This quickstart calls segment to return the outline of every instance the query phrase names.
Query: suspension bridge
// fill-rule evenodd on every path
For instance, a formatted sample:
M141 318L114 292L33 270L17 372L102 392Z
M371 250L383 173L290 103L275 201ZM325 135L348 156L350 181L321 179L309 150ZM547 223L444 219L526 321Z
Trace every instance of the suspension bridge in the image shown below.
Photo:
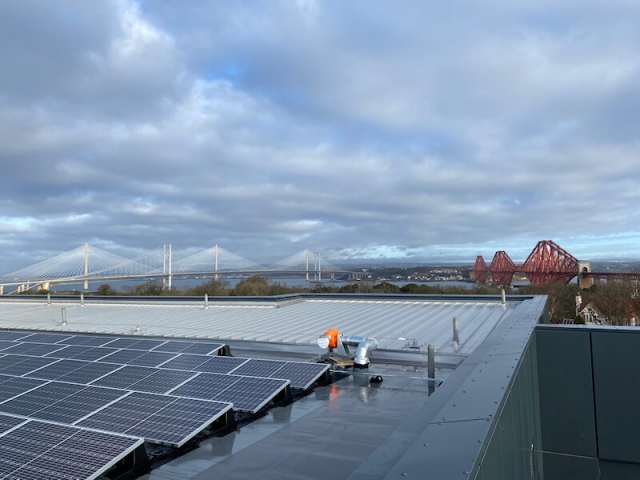
M562 281L567 283L577 276L581 288L589 288L593 282L598 283L602 280L628 278L636 281L640 281L640 273L602 272L592 272L590 263L580 261L567 251L551 240L543 240L538 242L523 264L516 265L505 251L497 251L488 267L482 256L477 256L471 275L477 282L482 283L488 282L490 277L493 285L508 286L512 285L514 273L523 272L531 284L539 285Z
M171 288L173 278L234 276L238 275L302 275L309 281L312 275L314 280L321 281L323 276L339 273L351 274L321 259L320 253L306 249L270 266L264 266L217 246L192 254L177 252L168 244L147 252L133 259L128 259L86 244L80 247L8 274L0 276L0 295L5 293L3 288L13 286L13 292L18 293L35 288L39 290L48 290L54 285L82 283L87 291L89 282L140 279L161 279L166 287Z

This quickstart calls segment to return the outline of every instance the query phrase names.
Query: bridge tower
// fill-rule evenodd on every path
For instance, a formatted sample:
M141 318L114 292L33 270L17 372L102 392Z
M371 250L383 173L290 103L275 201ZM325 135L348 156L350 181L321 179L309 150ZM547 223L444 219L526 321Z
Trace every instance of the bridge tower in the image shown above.
M163 244L163 287L170 290L172 287L172 244Z
M551 240L539 241L523 265L522 269L531 283L539 285L552 282L564 281L566 284L579 273L579 262L575 257Z
M590 262L582 262L582 261L578 263L578 281L580 289L589 289L593 284L593 278L583 276L583 273L591 272L591 266Z
M487 266L485 261L482 256L478 255L475 262L473 270L470 273L473 280L477 283L487 283L487 273L489 272L489 268Z
M88 277L89 269L89 244L85 242L84 249L84 276L85 280L84 281L84 291L88 291L89 287Z
M507 287L511 287L513 276L516 271L516 267L514 263L505 251L497 251L495 254L489 267L489 271L491 275L493 285L498 285Z

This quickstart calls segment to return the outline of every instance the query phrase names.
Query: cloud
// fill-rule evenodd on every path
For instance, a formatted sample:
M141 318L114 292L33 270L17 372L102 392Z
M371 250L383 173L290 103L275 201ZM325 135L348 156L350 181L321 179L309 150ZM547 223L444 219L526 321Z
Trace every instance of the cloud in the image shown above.
M114 0L91 6L69 0L58 0L36 7L29 1L0 5L0 49L6 74L0 76L0 244L0 271L9 271L89 241L108 246L117 254L141 252L168 242L185 249L206 248L216 244L255 261L278 260L307 247L340 258L393 257L470 259L509 247L526 254L540 238L563 239L565 248L589 254L639 256L631 241L610 241L618 235L638 239L640 165L637 161L640 96L639 6L629 2L490 2L480 5L378 2L255 1L242 3L185 0L181 2Z

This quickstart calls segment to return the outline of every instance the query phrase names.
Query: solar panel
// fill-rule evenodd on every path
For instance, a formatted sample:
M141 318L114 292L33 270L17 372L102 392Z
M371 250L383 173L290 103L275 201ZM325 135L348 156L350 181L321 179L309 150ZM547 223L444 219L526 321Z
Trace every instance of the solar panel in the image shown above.
M44 343L37 343L26 342L22 343L17 343L10 347L4 349L2 353L11 354L18 354L34 356L43 356L50 353L63 348L62 346Z
M60 360L27 374L26 376L32 378L37 378L47 380L55 380L76 370L90 363L85 361L75 360Z
M16 345L17 343L12 341L0 340L0 351L1 351L5 349Z
M139 350L122 349L116 351L113 353L100 359L101 362L106 362L115 363L123 365L156 366L160 365L175 357L175 354L170 353L150 351L150 352Z
M57 381L62 381L82 384L86 385L99 378L112 372L121 367L113 364L90 362L86 365L82 366L79 368L58 378Z
M26 422L27 420L21 418L4 415L0 414L0 435L11 429L21 424Z
M7 341L13 341L21 339L30 335L29 333L23 332L22 332L0 331L0 340Z
M194 370L200 365L204 363L212 357L205 355L200 355L180 354L171 360L161 365L162 368L166 368L182 370Z
M150 352L145 352L140 356L130 361L129 365L147 366L152 367L156 367L162 364L175 357L175 355L171 353L159 352L152 351Z
M143 379L153 374L157 369L152 368L133 366L123 366L123 367L93 382L92 385L125 389Z
M185 371L157 369L153 374L127 387L132 390L140 392L159 393L166 393L196 375L196 372L189 372Z
M76 424L80 426L139 436L150 442L165 443L180 447L190 439L230 409L230 404L180 398L170 396L140 393L134 393L117 401Z
M277 395L286 388L289 382L285 380L253 377L243 377L231 375L202 373L170 392L173 395L192 398L221 401L234 404L234 409L254 413L266 405Z
M75 359L93 361L101 358L117 351L118 350L109 348L88 346L73 345L69 345L46 355L48 357L70 359Z
M20 376L36 370L59 360L56 359L41 357L34 357L18 355L6 355L0 358L0 374L4 374L16 376Z
M13 376L0 375L0 402L7 400L44 384L45 382L41 380L22 378L24 377L11 377Z
M101 346L114 340L118 338L113 336L99 336L79 335L75 335L64 340L58 343L60 344L71 345L96 346Z
M218 343L200 342L172 341L168 341L153 349L155 351L159 351L171 353L180 353L203 354L210 354L215 352L225 345Z
M250 359L249 360L231 372L235 375L242 375L264 377L269 377L283 367L288 362L274 360Z
M301 362L291 362L257 359L249 359L237 368L230 371L233 375L242 375L284 379L290 380L292 388L307 389L321 377L331 366L324 364Z
M146 352L138 350L120 349L122 350L117 350L113 353L109 355L102 358L101 361L115 363L123 365L127 365L131 363L131 362L145 354Z
M92 413L128 393L127 391L71 384L59 382L50 382L4 402L0 404L0 412L45 420L67 423L72 423Z
M106 433L90 431L70 426L64 426L38 421L22 421L13 430L0 434L0 478L28 480L37 480L46 478L48 480L76 480L95 479L142 444L142 439ZM2 416L0 424L11 417Z
M45 333L33 333L21 339L21 341L31 342L38 343L46 343L53 344L62 341L71 337L72 335L63 334Z
M315 383L319 378L323 376L330 366L331 365L314 363L294 362L287 362L284 366L270 376L272 378L278 378L287 379L290 381L292 388L307 389Z
M163 340L141 339L136 337L137 338L118 338L107 344L106 346L113 348L124 348L140 350L150 350L161 345L167 341Z
M248 359L235 357L223 356L212 356L204 363L195 368L196 371L212 373L229 373L241 365L248 361Z
M211 400L223 392L236 383L239 377L221 374L200 374L179 387L171 391L171 395L201 399Z

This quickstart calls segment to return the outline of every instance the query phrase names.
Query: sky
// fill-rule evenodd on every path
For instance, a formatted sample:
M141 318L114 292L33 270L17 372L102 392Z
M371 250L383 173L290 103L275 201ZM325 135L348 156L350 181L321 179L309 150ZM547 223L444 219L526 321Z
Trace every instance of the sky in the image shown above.
M640 257L640 2L633 0L426 2L422 0L249 0L241 2L214 0L101 0L19 0L0 3L0 275L88 244L131 259L166 243L181 251L197 251L216 245L261 264L282 259L308 248L333 261L470 261L481 253L488 262L496 250L506 250L513 259L524 259L540 239L552 239L580 259Z

